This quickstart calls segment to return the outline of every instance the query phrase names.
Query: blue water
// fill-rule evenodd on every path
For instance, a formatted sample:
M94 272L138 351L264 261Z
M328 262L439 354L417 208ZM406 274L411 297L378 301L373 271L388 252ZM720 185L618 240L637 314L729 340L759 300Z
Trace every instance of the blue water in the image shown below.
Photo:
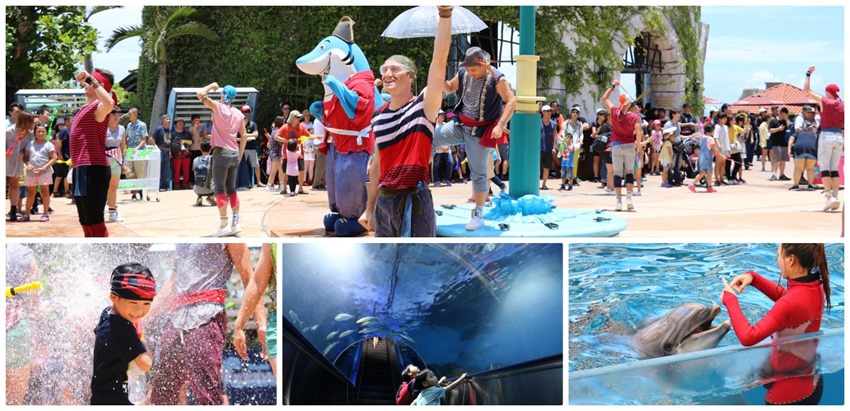
M743 357L735 357L735 351L727 351L741 345L731 330L706 360L683 358L682 362L673 357L642 361L632 347L630 334L645 320L663 315L684 302L721 305L719 297L723 288L721 278L729 279L748 270L754 270L771 279L779 279L775 244L594 244L570 246L569 258L569 338L570 404L625 404L662 402L684 404L705 402L717 404L763 404L765 391L752 374L767 359L743 351ZM844 248L840 243L826 246L830 274L832 311L824 314L821 330L836 336L821 340L819 368L824 372L825 388L821 404L843 404ZM747 318L754 322L771 308L772 302L754 288L739 296L740 304ZM693 378L658 378L674 371L682 376L695 371ZM714 324L728 319L728 314L723 307ZM708 381L713 376L720 376L722 380L708 388ZM622 389L623 396L609 395ZM695 389L694 385L705 384L705 389ZM688 390L694 390L690 400L687 394ZM728 364L720 370L717 364Z
M754 270L771 279L779 278L775 244L599 244L570 246L569 255L569 371L576 371L639 360L638 354L631 348L629 332L633 331L645 320L663 315L684 302L721 305L719 297L723 288L721 278L731 279L736 275L749 270ZM831 283L832 311L824 314L821 329L835 329L844 327L844 248L840 243L826 246ZM751 289L749 293L739 294L740 304L747 318L753 322L764 315L773 303L756 290ZM731 330L720 342L719 347L740 344ZM730 319L724 307L713 324Z
M563 350L563 272L562 244L345 244L287 244L283 245L282 306L285 319L295 325L310 342L332 362L349 346L372 337L387 337L406 344L415 350L428 365L442 375L454 375L489 370L560 354Z

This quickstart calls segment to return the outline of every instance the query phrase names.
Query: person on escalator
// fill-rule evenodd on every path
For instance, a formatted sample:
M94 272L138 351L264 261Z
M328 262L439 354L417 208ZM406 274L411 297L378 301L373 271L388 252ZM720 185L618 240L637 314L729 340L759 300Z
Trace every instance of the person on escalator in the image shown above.
M721 294L721 300L728 310L733 330L744 346L752 346L769 337L776 338L787 337L820 331L824 305L831 310L829 273L823 244L781 244L777 251L780 276L788 281L787 289L752 271L736 276L728 285L723 278L724 288ZM823 380L817 372L817 340L806 340L798 343L779 344L773 347L769 359L769 364L773 371L771 377L774 381L766 385L767 391L765 400L766 404L789 404L818 405L823 392ZM774 305L758 323L751 325L741 310L736 292L743 293L745 288L751 284L773 301Z
M421 370L414 365L410 364L402 371L402 382L396 393L396 405L410 405L418 395L419 393L414 387L415 383L415 379Z
M419 390L419 394L411 405L441 405L440 400L445 396L445 392L458 386L463 379L468 375L465 373L448 385L444 387L440 386L440 383L444 378L438 381L436 375L430 369L424 369L416 377L414 387Z

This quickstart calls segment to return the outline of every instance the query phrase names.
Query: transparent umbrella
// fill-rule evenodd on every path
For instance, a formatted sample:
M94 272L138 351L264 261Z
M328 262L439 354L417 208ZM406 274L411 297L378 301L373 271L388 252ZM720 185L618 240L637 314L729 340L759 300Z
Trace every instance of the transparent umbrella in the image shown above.
M392 21L382 34L383 37L398 38L410 38L435 37L439 16L436 6L420 6L405 11ZM466 34L483 30L488 26L472 12L462 7L455 6L452 15L452 34Z

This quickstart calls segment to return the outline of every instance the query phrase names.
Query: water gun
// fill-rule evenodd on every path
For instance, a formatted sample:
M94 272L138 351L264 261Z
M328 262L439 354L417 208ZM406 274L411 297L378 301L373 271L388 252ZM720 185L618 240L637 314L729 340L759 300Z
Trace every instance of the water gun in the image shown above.
M35 281L30 283L22 285L15 287L6 287L6 298L11 298L14 296L24 292L36 290L40 289L42 287L42 283L39 281Z
M14 149L27 134L27 130L23 131L22 131L16 139L12 146L6 151L6 158L10 157Z
M52 129L56 112L56 108L54 108L51 112L48 123L48 128L47 132L46 141L50 141L53 133L52 134Z

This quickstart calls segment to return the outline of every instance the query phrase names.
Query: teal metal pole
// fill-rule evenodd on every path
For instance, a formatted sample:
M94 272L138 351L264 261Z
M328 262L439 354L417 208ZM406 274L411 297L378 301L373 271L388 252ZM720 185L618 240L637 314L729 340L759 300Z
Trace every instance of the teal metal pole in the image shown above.
M536 110L536 101L527 101L529 96L536 96L536 84L532 84L529 88L534 90L522 90L520 85L516 85L517 89L518 108L511 120L510 164L509 173L509 194L516 199L528 194L539 195L540 167L540 115ZM535 23L536 6L520 6L520 54L526 56L533 56L535 52ZM517 81L533 75L536 80L536 73L526 62L519 62L517 68Z

